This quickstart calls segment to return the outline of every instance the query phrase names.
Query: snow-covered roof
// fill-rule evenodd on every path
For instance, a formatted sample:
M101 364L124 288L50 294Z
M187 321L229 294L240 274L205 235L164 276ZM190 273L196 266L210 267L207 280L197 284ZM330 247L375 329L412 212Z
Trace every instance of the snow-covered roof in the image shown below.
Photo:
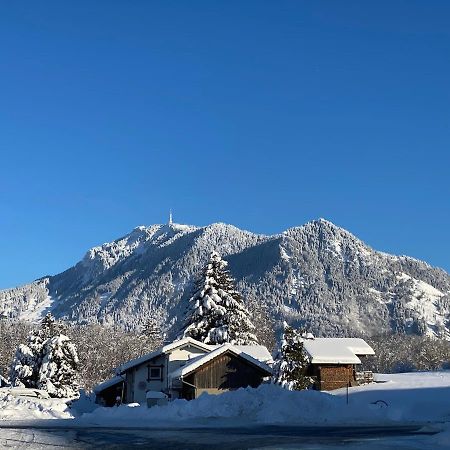
M210 352L214 347L208 345L189 337L177 340L158 349L153 352L149 353L138 358L132 360L116 368L116 373L122 373L134 367L144 363L160 355L168 353L178 348L188 344L195 346L208 352Z
M268 362L272 361L272 357L270 353L266 347L262 345L234 345L234 347L243 352L262 362Z
M357 355L373 355L375 354L374 350L370 346L364 339L358 338L338 338L341 339L345 344L345 345Z
M124 379L120 376L116 376L112 378L101 383L94 387L93 391L97 394L108 388L120 383L124 381Z
M361 362L357 355L374 355L374 351L363 339L355 338L317 338L313 339L306 339L303 344L306 352L309 355L311 363L316 364L360 364Z
M186 376L198 368L226 352L230 352L243 359L264 371L268 374L272 373L271 367L241 350L236 346L229 344L224 344L214 350L202 356L196 358L189 363L169 374L170 378L174 379ZM246 345L241 347L247 347Z

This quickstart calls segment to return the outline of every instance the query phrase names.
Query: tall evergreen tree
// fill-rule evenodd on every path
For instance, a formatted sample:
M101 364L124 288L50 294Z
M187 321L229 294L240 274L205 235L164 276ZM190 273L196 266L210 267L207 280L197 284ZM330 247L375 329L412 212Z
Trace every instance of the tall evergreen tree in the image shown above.
M39 376L37 384L38 388L45 390L53 397L66 398L78 397L78 384L76 379L78 362L79 362L77 352L74 345L67 336L60 334L46 340L43 350L43 357L39 372Z
M275 369L274 382L290 390L301 390L309 388L313 384L313 379L306 374L308 365L308 361L303 346L303 334L301 330L295 330L284 321L284 331L280 350L277 356L275 364Z
M257 339L254 333L255 328L250 319L241 295L235 290L234 281L227 269L227 262L223 260L217 252L212 252L202 275L197 284L197 290L189 302L190 308L184 328L183 336L189 336L208 344L221 344L227 342L238 345L248 345L257 344Z
M20 344L17 349L10 370L10 374L9 374L12 386L32 388L36 388L39 375L39 370L42 360L42 354L44 342L45 342L39 334L32 331L27 340L27 344Z

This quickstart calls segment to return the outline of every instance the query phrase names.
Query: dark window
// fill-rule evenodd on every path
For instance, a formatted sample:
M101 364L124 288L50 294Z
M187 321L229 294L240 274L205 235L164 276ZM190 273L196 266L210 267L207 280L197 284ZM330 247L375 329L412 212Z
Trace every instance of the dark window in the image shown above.
M148 366L148 380L162 380L162 367L160 366Z

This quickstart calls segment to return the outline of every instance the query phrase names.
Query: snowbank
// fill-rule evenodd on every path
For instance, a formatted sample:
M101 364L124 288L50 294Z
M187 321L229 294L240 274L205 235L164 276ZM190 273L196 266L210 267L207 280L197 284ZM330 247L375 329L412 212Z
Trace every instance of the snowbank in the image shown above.
M42 399L23 397L16 397L9 394L0 393L0 421L7 420L23 420L46 419L71 419L74 417L68 407L66 402L60 399Z
M122 424L126 422L135 426L160 426L175 422L179 425L180 420L200 420L205 425L204 419L226 419L227 423L237 423L241 425L257 423L285 424L302 420L324 422L324 418L331 409L337 409L346 402L341 399L334 397L329 394L312 391L298 392L291 392L273 385L263 385L256 389L249 388L225 393L219 396L203 394L196 401L176 400L165 406L130 408L125 405L115 408L98 408L90 414L82 415L81 420L89 422L116 424ZM217 420L211 420L212 424L217 425Z
M418 423L450 421L450 372L379 375L378 380L384 382L349 389L348 404L345 390L332 391L332 393L312 391L291 392L274 385L263 385L256 389L242 389L217 396L204 394L194 401L176 400L165 406L157 406L149 409L144 406L131 408L125 405L115 408L98 408L91 413L81 415L80 421L104 425L139 426L171 426L174 422L180 427L180 421L189 421L204 426L210 424L217 425L218 421L232 425L270 424L297 425L359 425L401 423Z

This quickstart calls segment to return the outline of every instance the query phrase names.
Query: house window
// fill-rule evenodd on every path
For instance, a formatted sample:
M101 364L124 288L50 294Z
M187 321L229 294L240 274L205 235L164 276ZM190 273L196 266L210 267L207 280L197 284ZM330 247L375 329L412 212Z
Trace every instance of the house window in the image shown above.
M162 380L162 375L163 371L162 370L162 366L148 366L148 381L153 380Z

